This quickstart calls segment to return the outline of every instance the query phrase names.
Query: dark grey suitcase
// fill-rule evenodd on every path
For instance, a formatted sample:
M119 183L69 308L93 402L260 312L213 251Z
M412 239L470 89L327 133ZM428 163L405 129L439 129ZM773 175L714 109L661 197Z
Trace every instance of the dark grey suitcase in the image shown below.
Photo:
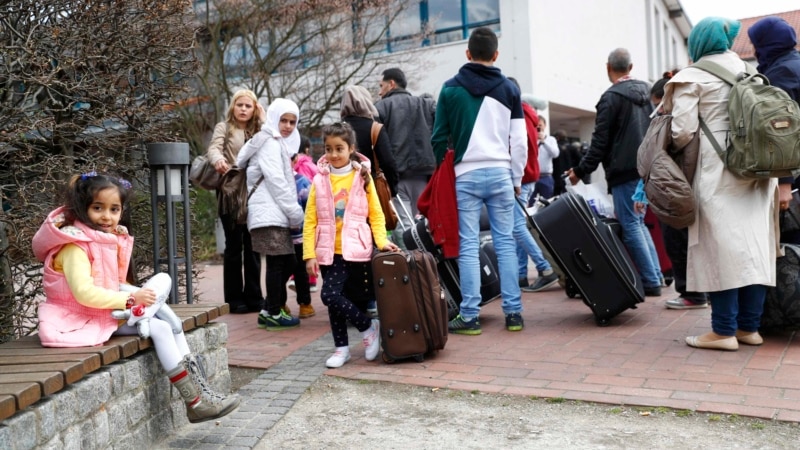
M404 231L403 240L407 249L421 249L432 253L437 261L437 267L442 286L445 292L448 306L448 315L450 319L454 318L458 313L462 299L460 287L459 269L456 259L445 259L439 246L435 245L429 229L427 220L423 217L416 222L413 227ZM490 232L486 231L480 234L481 249L479 253L481 270L481 306L496 300L501 294L496 255L493 246Z
M586 201L580 196L568 192L551 204L537 212L532 218L542 241L563 271L574 284L585 304L590 307L598 325L604 326L609 324L610 319L644 301L644 290L642 280L621 241L613 229L593 212Z

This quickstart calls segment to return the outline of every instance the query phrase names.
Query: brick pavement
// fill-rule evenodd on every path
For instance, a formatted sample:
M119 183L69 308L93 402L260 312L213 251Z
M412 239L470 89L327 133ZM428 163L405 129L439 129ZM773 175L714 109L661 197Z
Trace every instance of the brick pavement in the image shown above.
M386 381L431 387L588 401L611 404L642 405L800 422L800 351L795 334L765 336L765 344L759 347L741 346L737 353L695 349L684 344L684 336L705 333L710 327L710 310L667 311L662 303L676 294L670 287L661 298L649 298L636 309L624 312L607 327L597 327L589 309L579 300L569 299L560 288L541 293L523 293L525 329L518 333L506 332L499 301L484 307L481 316L483 334L479 336L451 335L445 349L421 363L411 361L391 365L364 360L360 341L351 338L352 360L340 369L325 369L324 361L332 350L326 311L317 294L312 295L317 314L296 329L273 333L255 328L256 314L222 316L219 320L229 324L228 357L231 366L264 368L266 372L240 391L248 397L238 411L212 430L192 424L191 437L180 447L205 439L205 444L195 448L230 448L234 442L241 442L244 449L263 434L320 374L356 379ZM222 298L221 266L209 265L200 281L201 296L209 302ZM240 415L260 417L240 423ZM290 294L289 304L296 310L294 296Z

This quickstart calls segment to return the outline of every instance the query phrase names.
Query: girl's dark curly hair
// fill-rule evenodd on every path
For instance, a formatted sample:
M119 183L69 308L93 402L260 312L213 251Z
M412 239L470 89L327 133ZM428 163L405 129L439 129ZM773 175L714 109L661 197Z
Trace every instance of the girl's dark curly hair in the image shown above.
M116 176L92 171L84 174L72 176L68 183L64 196L65 216L66 222L71 224L77 220L91 227L92 223L88 216L88 210L96 195L101 191L111 188L117 189L122 204L123 220L128 217L127 209L131 185L128 181Z

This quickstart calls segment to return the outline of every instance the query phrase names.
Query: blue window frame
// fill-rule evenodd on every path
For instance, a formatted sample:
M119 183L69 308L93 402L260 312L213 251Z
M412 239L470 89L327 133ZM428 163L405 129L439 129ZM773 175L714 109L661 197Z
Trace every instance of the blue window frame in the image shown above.
M467 39L472 29L483 26L487 26L498 32L500 28L499 0L421 0L420 5L420 14L423 25L431 24L433 28L433 44L438 44ZM427 42L423 45L432 44Z

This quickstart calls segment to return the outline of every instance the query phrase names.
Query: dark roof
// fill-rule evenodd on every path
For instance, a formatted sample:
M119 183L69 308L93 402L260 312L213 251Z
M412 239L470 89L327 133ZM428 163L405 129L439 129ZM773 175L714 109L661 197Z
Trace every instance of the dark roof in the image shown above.
M749 18L739 19L742 25L740 30L733 44L732 49L735 52L743 59L748 60L755 60L755 53L754 48L748 36L747 32L750 27L759 20L765 17L772 16L780 17L793 27L798 35L800 35L800 10L791 11L760 16ZM800 51L800 43L796 48Z

